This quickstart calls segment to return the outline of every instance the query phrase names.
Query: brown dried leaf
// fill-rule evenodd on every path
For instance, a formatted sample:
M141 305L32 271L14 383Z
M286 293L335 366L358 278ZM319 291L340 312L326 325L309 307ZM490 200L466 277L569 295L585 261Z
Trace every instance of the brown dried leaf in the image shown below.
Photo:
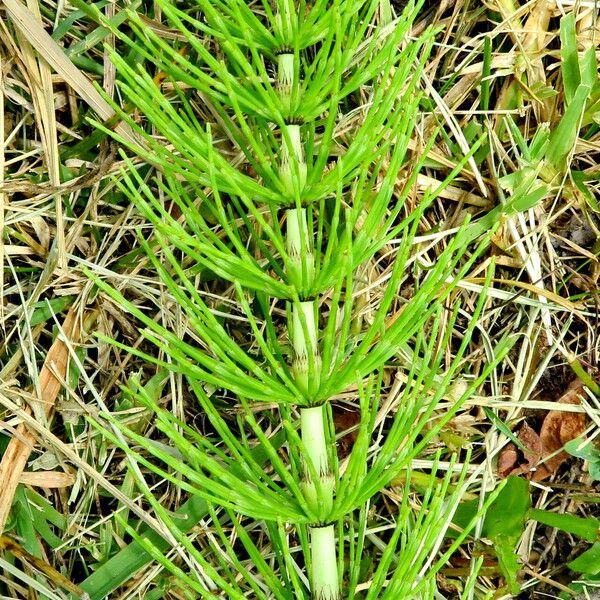
M581 435L587 426L588 420L587 415L580 413L557 411L550 411L545 418L541 428L540 435L544 450L544 457L552 455L563 448L565 444ZM540 481L552 475L569 456L566 452L562 451L542 463L532 477L532 481ZM564 395L558 400L558 404L567 404L580 405L580 395L583 391L583 384L580 379L576 379L569 387Z
M505 447L500 455L498 465L498 472L501 477L506 477L510 475L529 475L544 455L542 441L539 435L525 422L517 434L518 438L525 448L523 452L524 459L520 464L518 461L518 453L515 444L510 444Z
M338 405L333 405L333 417L336 434L347 433L341 437L338 442L338 455L340 459L346 458L350 453L358 435L358 426L360 422L360 413L356 410L344 408Z
M583 414L557 410L548 412L544 420L539 435L525 422L517 434L518 439L522 442L526 449L524 453L524 461L519 464L517 448L514 444L508 444L500 454L498 464L498 473L500 477L506 477L510 475L524 475L533 481L539 482L554 474L563 462L569 458L568 454L561 450L567 442L580 436L587 426L587 416ZM556 404L580 404L580 395L583 389L583 383L577 378L569 387L564 395L558 400Z
M515 444L509 442L502 450L499 456L497 468L499 477L504 478L508 477L512 472L517 464L518 458L518 453Z

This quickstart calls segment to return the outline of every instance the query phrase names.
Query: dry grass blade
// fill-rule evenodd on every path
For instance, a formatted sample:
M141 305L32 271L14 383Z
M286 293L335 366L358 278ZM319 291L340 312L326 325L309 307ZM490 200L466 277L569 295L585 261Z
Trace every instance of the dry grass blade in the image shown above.
M9 551L23 562L28 563L46 576L51 581L56 585L80 597L84 597L84 592L76 585L45 561L38 558L28 552L16 542L7 536L0 536L0 548Z
M4 90L0 85L0 134L1 138L0 149L0 290L4 290L4 255L5 251L3 234L4 230L5 200L5 193L1 190L4 183L5 159L5 123ZM0 299L0 321L3 321L4 303ZM3 77L4 62L0 56L0 77Z
M14 494L34 445L36 436L22 423L9 443L0 463L0 488L3 492L0 498L0 531L4 531L13 500ZM61 388L61 379L66 376L69 359L68 347L62 339L57 338L49 350L40 373L40 379L41 401L46 417L50 417L54 407L56 399ZM76 311L72 309L66 317L62 327L64 335L76 342L80 334ZM30 415L33 409L27 408Z
M48 177L52 186L60 185L60 161L58 143L53 84L50 68L47 62L36 54L31 45L19 31L21 57L26 70L29 81L38 129L42 141ZM62 267L66 267L66 255L62 201L62 197L58 194L55 199L56 239L57 263ZM34 21L41 25L42 17L36 0L27 0Z
M24 6L17 0L1 0L5 7L16 27L36 50L61 76L103 120L109 120L115 115L114 110L102 96L87 77L71 62L57 42L47 33L28 8ZM126 139L135 143L135 137L129 127L121 123L114 128Z
M73 485L75 480L74 476L68 473L57 471L43 471L41 472L23 472L19 480L21 484L44 488L45 489L52 489L65 488Z
M167 530L148 511L141 508L117 487L113 485L95 468L84 461L78 453L73 450L70 444L65 443L41 424L26 410L22 409L7 397L0 393L0 404L20 419L41 437L43 436L45 442L63 455L77 467L81 472L89 477L125 506L133 513L160 535L174 544Z

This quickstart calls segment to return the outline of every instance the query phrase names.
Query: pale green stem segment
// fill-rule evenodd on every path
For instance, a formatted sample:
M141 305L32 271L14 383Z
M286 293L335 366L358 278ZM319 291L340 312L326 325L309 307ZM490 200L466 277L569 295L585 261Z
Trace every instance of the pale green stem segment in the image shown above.
M281 151L281 162L279 172L281 180L285 190L290 194L290 199L293 200L296 192L300 192L304 188L307 177L307 166L305 160L303 147L301 141L301 136L300 125L296 124L287 124L282 134Z
M318 516L319 522L325 522L330 514L333 507L335 480L329 466L326 432L327 423L326 419L327 413L324 405L300 409L300 432L305 453L304 458L304 474L302 484L302 490L307 503ZM336 555L335 530L333 525L319 526L309 527L310 536L312 572L311 585L312 598L316 600L339 600L337 559ZM314 323L314 308L311 302L301 302L299 307L303 314L310 315ZM316 328L309 329L308 325L311 321L307 319L306 328L312 333L311 346L316 349ZM307 346L304 340L303 346L294 344L295 353ZM293 326L294 331L298 331L298 323ZM314 355L316 360L319 355Z
M311 528L311 550L312 554L311 558L312 570L312 597L316 600L339 600L340 596L339 591L336 552L335 533L333 524L322 527L315 527Z
M326 436L325 438L326 416L325 405L315 407L305 408L300 410L301 435L306 454L305 459L304 479L302 483L302 487L306 500L313 510L319 515L321 522L326 521L333 506L334 487L335 483L329 465ZM314 471L310 470L310 466L314 467Z
M323 406L306 408L301 410L301 428L302 440L309 458L314 466L316 471L319 476L324 475L328 473L328 462L326 442L324 435L322 433L324 430L324 413Z
M292 99L294 78L294 58L293 54L285 53L280 55L277 57L278 63L278 92L285 112L290 112Z
M292 320L291 327L294 356L292 367L295 380L302 392L308 397L312 396L318 388L320 381L321 361L318 349L317 328L315 320L314 301L307 302L295 302L292 306Z
M296 123L287 123L281 132L281 153L280 176L285 192L290 195L290 200L294 200L305 185L307 177L307 166L305 161L303 143L302 145L300 126ZM285 53L278 56L278 67L277 74L278 90L284 114L288 119L293 120L293 109L297 96L298 90L294 67L294 55L290 53Z
M286 237L286 250L290 259L290 264L287 274L291 283L299 290L309 290L313 283L315 274L315 269L313 249L313 244L310 238L310 234L307 221L307 210L303 209L290 209L286 211L286 220L287 224Z

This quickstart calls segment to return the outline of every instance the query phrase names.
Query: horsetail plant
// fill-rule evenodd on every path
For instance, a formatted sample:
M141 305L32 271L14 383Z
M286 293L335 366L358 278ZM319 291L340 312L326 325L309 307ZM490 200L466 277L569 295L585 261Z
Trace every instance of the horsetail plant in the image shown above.
M197 0L191 8L173 0L155 0L168 27L151 27L130 8L127 34L104 22L139 58L138 66L112 52L124 99L148 120L152 131L124 111L116 109L137 135L138 145L97 124L161 173L153 180L130 158L118 184L153 227L152 236L140 240L171 301L181 308L189 335L182 339L95 275L99 287L140 319L143 335L161 350L160 358L129 347L130 351L168 371L182 374L212 427L212 436L199 434L138 388L137 397L155 412L157 425L174 447L170 450L145 438L111 414L104 417L146 451L136 453L106 427L103 432L137 461L182 489L207 499L219 544L212 566L161 507L142 478L137 483L178 544L203 570L194 576L163 559L188 589L206 598L226 597L291 598L434 598L438 550L466 484L464 469L451 489L452 470L436 484L435 469L416 513L409 500L411 464L470 394L484 381L493 365L482 371L459 398L449 391L464 367L464 358L484 300L479 301L448 366L442 360L460 309L456 304L449 314L443 303L478 256L469 227L460 228L430 264L415 238L422 217L436 196L431 193L408 205L421 164L407 153L420 101L420 78L434 37L430 30L413 40L408 35L421 3L409 3L400 17L390 22L380 17L380 0L291 1ZM367 542L370 499L402 474L405 490L395 529L365 585L360 559ZM353 394L360 416L352 451L343 461L338 455L331 402L343 394ZM241 516L263 521L273 554L267 559L241 524ZM229 282L235 308L218 307L202 290L203 281ZM393 397L386 395L385 369L390 359L395 361L403 384ZM251 562L240 560L223 527L227 517ZM365 301L371 287L362 274L383 264L378 294ZM230 332L241 326L250 342L242 348ZM257 443L268 458L266 467L252 452ZM441 399L453 399L443 413L436 410ZM236 411L221 409L234 395ZM411 288L410 301L403 300L399 290ZM146 71L148 63L156 65L156 77ZM291 550L297 542L303 558Z

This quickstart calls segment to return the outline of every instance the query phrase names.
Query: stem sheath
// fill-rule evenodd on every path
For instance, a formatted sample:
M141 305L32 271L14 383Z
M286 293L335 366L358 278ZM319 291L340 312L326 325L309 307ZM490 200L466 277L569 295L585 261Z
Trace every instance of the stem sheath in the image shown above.
M311 593L313 600L339 600L340 597L339 592L334 525L328 525L323 527L313 527L310 532L311 538L312 589Z

